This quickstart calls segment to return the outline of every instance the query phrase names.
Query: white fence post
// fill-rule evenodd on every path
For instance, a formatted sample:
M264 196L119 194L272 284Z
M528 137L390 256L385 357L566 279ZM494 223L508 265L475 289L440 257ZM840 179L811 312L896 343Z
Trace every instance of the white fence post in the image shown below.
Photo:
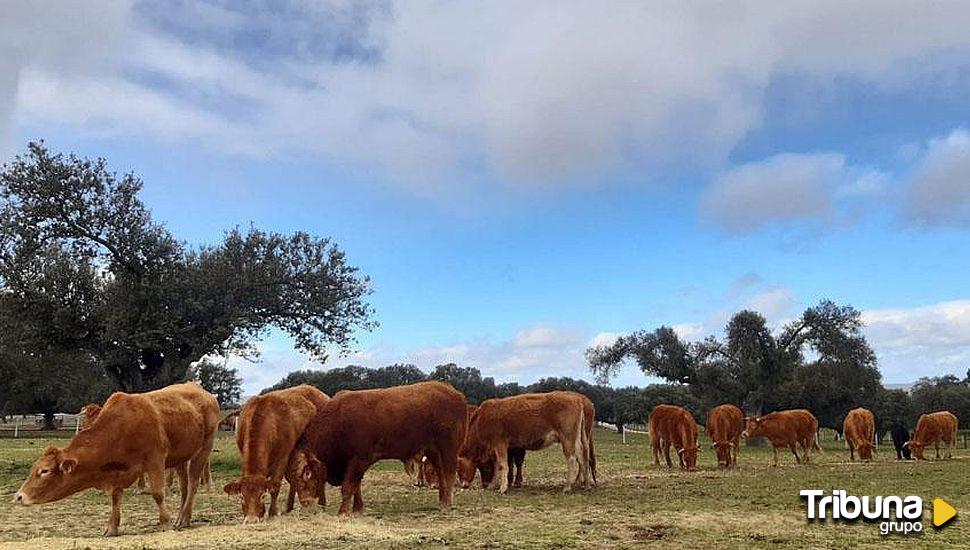
M14 436L15 438L19 437L19 430L22 417L15 422L15 427Z

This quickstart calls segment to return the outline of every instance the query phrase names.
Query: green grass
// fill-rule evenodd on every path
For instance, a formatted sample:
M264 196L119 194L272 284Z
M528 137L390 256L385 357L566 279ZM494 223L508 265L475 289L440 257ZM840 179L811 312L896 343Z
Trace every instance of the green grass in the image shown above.
M770 467L770 448L742 448L739 470L717 470L712 452L701 453L701 471L685 473L651 465L643 435L629 436L626 446L612 432L596 431L600 487L565 495L560 489L565 467L560 451L553 449L527 455L525 471L526 487L503 496L493 491L467 490L456 495L453 512L438 513L435 490L413 488L397 462L381 462L366 475L363 487L366 508L364 517L336 518L335 513L339 491L328 488L329 507L319 515L302 512L256 525L240 525L240 504L222 493L221 486L238 473L238 456L231 436L220 436L213 460L214 488L197 496L193 528L177 532L157 526L152 498L129 489L123 502L121 537L106 540L99 537L108 509L106 496L93 490L53 504L25 507L8 503L36 457L54 440L0 439L0 548L307 548L328 547L399 548L420 546L496 548L549 547L617 547L650 543L659 548L861 548L891 545L921 548L965 548L970 537L970 521L957 519L942 530L934 530L926 518L924 535L880 537L877 524L808 523L798 491L803 488L844 489L856 495L900 494L922 496L928 508L932 497L942 497L965 514L970 508L970 452L958 448L955 460L939 462L896 462L890 448L885 446L872 464L851 463L839 443L829 443L812 465L794 465L789 453L778 468Z

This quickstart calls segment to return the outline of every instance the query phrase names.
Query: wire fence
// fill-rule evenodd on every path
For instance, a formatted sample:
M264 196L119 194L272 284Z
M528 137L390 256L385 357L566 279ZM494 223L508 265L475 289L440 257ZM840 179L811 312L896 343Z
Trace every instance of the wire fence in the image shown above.
M73 437L83 426L83 416L77 413L56 413L53 419L52 426L46 426L44 415L39 414L7 415L0 418L0 438L29 438L52 437ZM238 416L238 411L223 411L218 430L235 432Z

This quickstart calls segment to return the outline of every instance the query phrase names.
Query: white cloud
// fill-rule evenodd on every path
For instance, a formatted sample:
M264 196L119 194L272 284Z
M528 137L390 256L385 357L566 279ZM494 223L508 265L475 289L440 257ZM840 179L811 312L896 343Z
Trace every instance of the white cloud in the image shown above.
M970 135L965 129L956 129L947 136L930 141L925 152L907 186L904 214L909 220L926 225L950 225L965 226L970 225Z
M745 302L744 307L761 313L766 319L770 325L779 326L783 324L785 320L790 319L795 310L796 300L791 290L783 286L771 286L753 295Z
M15 70L1 71L0 93L18 100L0 123L2 132L14 114L26 121L65 122L86 130L195 141L217 150L260 155L310 153L336 161L381 167L412 182L430 180L463 166L481 167L508 180L534 182L579 179L613 170L631 170L648 175L672 162L718 166L734 146L762 121L762 95L775 75L793 74L822 79L845 75L875 85L896 85L901 71L947 71L943 53L965 52L969 44L970 5L954 2L921 9L890 2L859 6L833 1L795 3L755 2L737 6L668 2L661 5L549 1L480 3L427 1L291 3L286 9L269 10L257 2L222 5L142 4L133 12L125 2L35 4L6 2L0 17L0 59L14 59ZM98 51L94 65L76 62L76 53ZM816 196L815 209L826 207ZM22 70L34 76L20 80Z
M834 191L852 181L843 156L836 154L780 154L764 160L745 164L731 169L719 176L705 192L700 205L703 218L728 232L737 233L750 232L775 223L786 223L827 218L835 214Z

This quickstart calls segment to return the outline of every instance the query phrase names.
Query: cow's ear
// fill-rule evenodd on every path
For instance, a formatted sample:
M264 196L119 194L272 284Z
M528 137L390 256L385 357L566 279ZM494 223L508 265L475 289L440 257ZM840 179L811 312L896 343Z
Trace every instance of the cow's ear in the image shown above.
M224 491L229 495L238 495L241 491L241 485L240 481L236 480L228 483L224 486Z
M67 458L60 462L59 467L63 473L67 474L71 474L76 468L78 463L76 459L71 458Z

